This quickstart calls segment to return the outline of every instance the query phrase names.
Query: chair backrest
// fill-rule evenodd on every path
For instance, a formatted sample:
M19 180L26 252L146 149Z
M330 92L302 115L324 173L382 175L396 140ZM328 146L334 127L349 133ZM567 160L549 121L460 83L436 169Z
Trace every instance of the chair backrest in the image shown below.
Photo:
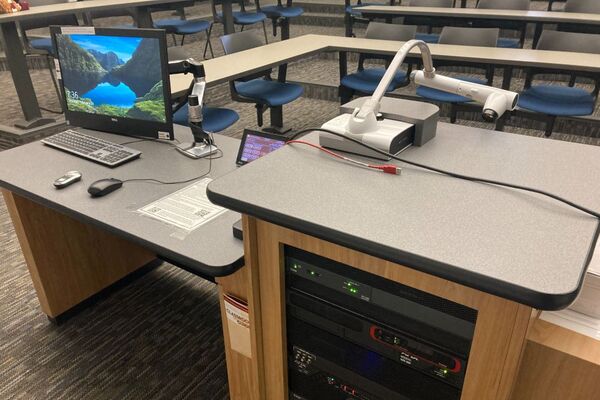
M252 30L249 30L226 35L219 37L226 55L249 49L262 46L263 44L262 40L258 36L254 34Z
M391 40L398 41L405 41L414 39L417 27L408 25L391 24L378 22L370 22L366 30L365 37L369 39Z
M378 22L370 22L365 33L365 37L369 39L373 39L399 41L407 41L415 38L417 27L418 26L382 23ZM386 68L389 64L393 56L374 54L361 53L359 56L358 69L361 72L364 68L364 61L368 59L375 59L384 60L386 63Z
M259 47L264 45L260 37L254 34L252 30L248 30L222 36L220 38L225 54L227 55L254 48ZM255 79L259 77L270 77L271 70L261 71L236 80L241 81L245 81Z
M538 42L537 49L542 50L560 51L586 53L600 54L600 34L594 34L567 32L544 30Z
M530 0L480 0L477 4L477 8L484 9L495 9L518 10L530 10Z
M600 54L600 34L595 34L559 31L544 30L541 35L537 45L536 49L541 50L588 53L593 54ZM528 69L525 82L525 88L530 87L534 76L541 73L555 74L560 73L554 70L532 69ZM600 80L596 74L578 72L571 75L570 87L574 84L577 76L586 76L592 78L597 83L593 93L596 97L600 88Z
M458 27L444 27L440 35L439 42L441 44L462 45L471 46L492 47L496 47L499 35L499 28L480 28Z
M408 6L420 7L453 7L454 5L454 0L409 0Z
M564 12L585 13L600 13L600 1L596 0L568 0L564 8Z
M22 32L29 30L48 27L51 25L78 25L78 21L75 14L70 14L68 15L63 15L44 17L24 20L19 22L19 26ZM36 1L31 1L30 4L31 7L47 5L67 3L67 0L38 0Z

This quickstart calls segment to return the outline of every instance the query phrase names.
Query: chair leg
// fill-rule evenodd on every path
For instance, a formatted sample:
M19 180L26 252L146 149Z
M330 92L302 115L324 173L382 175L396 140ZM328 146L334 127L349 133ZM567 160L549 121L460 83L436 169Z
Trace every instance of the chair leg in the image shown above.
M279 128L283 128L283 110L282 106L278 106L274 107L270 107L270 112L271 126Z
M211 58L214 58L214 54L211 42L211 33L213 25L212 26L212 23L207 32L207 39L204 50L203 57L205 60L206 58L207 49L209 48L211 53Z
M245 31L244 30L245 25L241 25L240 33L241 31Z
M177 39L175 33L172 33L171 36L173 40L174 45L177 46Z
M182 36L181 44L179 45L183 46L186 34L185 36L185 34L183 35Z
M451 106L450 115L451 113L450 120L452 124L456 123L457 117L457 110L458 112L456 105L453 103L451 103L450 108Z
M261 104L257 104L255 105L257 112L257 123L259 127L262 127L263 125L263 107Z
M556 120L556 116L552 115L548 115L546 121L546 125L545 134L544 132L545 137L550 137L553 131Z
M265 21L263 19L262 24L265 40L265 44L266 44L270 43L268 41L268 37L266 29Z
M348 103L352 98L353 94L353 90L342 85L341 84L338 88L338 95L340 99L340 104L342 105Z

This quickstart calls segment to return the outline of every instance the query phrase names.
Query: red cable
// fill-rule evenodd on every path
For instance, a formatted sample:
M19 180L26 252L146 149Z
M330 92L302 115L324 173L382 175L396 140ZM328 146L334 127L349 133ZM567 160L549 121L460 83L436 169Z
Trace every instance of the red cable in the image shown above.
M356 160L350 158L339 154L325 148L319 145L309 142L301 140L291 140L286 142L286 144L303 144L317 149L324 152L329 155L333 157L371 169L379 170L385 173L392 174L396 175L400 173L401 169L397 166L392 164L370 164L366 163Z

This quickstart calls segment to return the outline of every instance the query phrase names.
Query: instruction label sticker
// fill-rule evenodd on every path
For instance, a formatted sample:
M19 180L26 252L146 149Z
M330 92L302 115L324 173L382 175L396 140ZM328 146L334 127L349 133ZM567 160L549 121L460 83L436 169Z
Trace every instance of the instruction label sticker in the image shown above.
M60 28L62 34L71 35L79 34L80 35L95 35L95 27L85 26L64 26Z
M138 212L187 231L191 231L199 227L227 211L227 209L211 203L206 194L207 185L213 180L209 178L205 178L147 205L140 208Z

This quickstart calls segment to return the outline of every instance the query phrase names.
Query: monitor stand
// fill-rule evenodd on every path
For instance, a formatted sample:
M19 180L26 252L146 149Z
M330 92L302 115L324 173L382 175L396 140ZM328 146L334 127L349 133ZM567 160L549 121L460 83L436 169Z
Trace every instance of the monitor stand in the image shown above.
M179 152L190 158L197 159L209 156L218 152L217 146L213 144L208 144L204 142L194 142L192 143L183 143L175 148L179 151Z

